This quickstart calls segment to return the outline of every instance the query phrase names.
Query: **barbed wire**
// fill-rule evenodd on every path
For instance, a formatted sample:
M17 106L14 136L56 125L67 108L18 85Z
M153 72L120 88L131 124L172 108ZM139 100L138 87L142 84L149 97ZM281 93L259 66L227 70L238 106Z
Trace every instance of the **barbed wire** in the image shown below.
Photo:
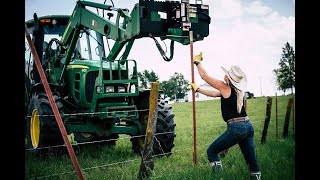
M96 166L85 168L81 168L82 171L86 171L94 169L102 168L106 167L120 164L128 163L138 160L142 160L139 158L135 158L133 159L127 160L119 162L112 163ZM51 175L41 176L30 178L31 179L41 179L50 177L59 176L70 174L77 173L74 171L67 171L69 172L64 172L52 174Z
M85 171L95 169L102 168L114 165L122 164L135 161L138 160L142 160L142 156L140 156L140 157L118 162L112 163L96 166L85 168L81 168L81 170ZM56 173L50 175L42 176L39 177L39 176L31 178L29 179L41 179L51 177L64 175L71 174L75 173L75 171L70 171L66 172ZM169 155L174 153L173 152L165 153L162 149L162 153L160 154L154 155L152 156L153 158L158 157L168 157L165 155ZM150 162L152 161L144 161L144 163ZM182 151L183 151L182 147L181 150ZM159 142L158 139L157 141ZM156 137L155 138L156 140ZM179 153L179 150L178 151Z
M142 157L141 155L140 157L118 162L111 163L102 165L85 168L83 168L80 170L86 171L94 169L102 168L115 165L122 164L139 160L139 161L144 159ZM176 149L171 152L165 153L162 149L162 154L152 155L153 158L160 157L168 157L167 155L177 154L179 152L185 152L186 150L187 149L193 149L193 147L189 147L189 148L183 148L176 150ZM65 172L57 173L49 175L31 178L32 179L41 179L51 177L64 175L71 174L75 173L75 171L67 171L69 172ZM206 143L208 144L203 144L196 146L202 148L209 146L212 143ZM155 135L155 140L160 143L158 144L161 146L160 142L157 139ZM151 177L152 179L154 178L156 179L161 177L163 176L159 176L157 177ZM145 164L152 161L144 161ZM154 169L153 172L154 174ZM261 122L260 120L259 122Z
M121 137L113 139L109 139L93 141L84 142L72 144L73 146L78 145L91 144L104 142L113 141L121 140L126 139L139 138L147 136L145 135L137 135L133 136L127 137L122 137L121 139ZM61 145L50 146L42 147L37 148L37 150L43 149L54 148L67 146L64 144ZM172 132L168 132L156 133L155 135L167 134L174 133L175 133L174 131ZM36 149L30 148L29 148L25 150L28 150L26 151L34 150Z
M117 111L99 112L92 112L74 113L63 113L62 115L63 117L74 116L92 115L108 114L121 113L139 112L145 111L149 111L149 109L142 109L140 110L135 110ZM205 114L219 114L221 113L220 109L219 111L196 111L196 113ZM54 117L54 114L47 114L41 115L37 114L39 115L35 115L33 116L42 117ZM181 111L177 111L173 110L173 113L193 113L193 111L185 111L187 110ZM250 113L259 112L263 110L263 109L257 109L253 110L250 110ZM31 115L27 115L26 118L30 118L32 117ZM279 111L283 110L287 110L284 108L283 109L279 109Z
M72 144L72 146L82 145L89 144L99 143L113 141L128 139L137 138L141 138L146 136L145 134L143 135L137 135L128 137L110 138L112 139L99 140L83 142ZM66 145L64 144L60 144L62 145L56 145L43 147L39 147L35 149L33 148L28 148L24 150L28 151L39 150L44 149L57 148L61 147L65 147ZM205 126L199 126L196 128L197 130L207 128L225 127L226 127L226 124L220 124L222 125L211 126L213 127ZM170 134L175 133L175 131L173 131L169 132L155 133L155 135ZM252 123L266 121L264 120L260 120L262 121L255 120L253 121L251 120ZM286 118L284 117L277 117L280 118ZM257 117L255 116L250 116L253 117ZM270 121L271 123L271 120Z
M115 165L131 162L138 160L141 160L142 154L139 158L135 158L128 160L117 162L107 164L96 166L86 168L82 168L83 171L89 171L87 170L102 168ZM184 151L185 153L186 148L182 148L177 150L175 149L171 152L165 153L164 150L163 150L159 140L158 140L156 136L154 136L155 138L156 143L159 143L159 147L161 148L161 154L154 155L152 156L153 158L161 156L162 157L169 157L166 155L170 155L175 154L181 151ZM72 174L76 172L74 171L70 171L68 172L56 173L54 174L43 176L31 178L32 179L41 179L55 176L59 176L63 175ZM201 148L209 145L212 143L208 143L200 145L196 146ZM265 120L260 120L262 121L252 121L252 123L260 123L264 121ZM258 128L260 129L255 129L256 132L260 132L264 129ZM166 132L162 133L155 133L158 134L162 134L173 133L175 132ZM150 177L155 179L163 176L159 176L157 177ZM213 128L220 127L220 125L218 126L213 126ZM271 123L275 118L271 119L270 120ZM137 137L141 137L146 135L142 135L141 136L137 136ZM127 139L125 138L116 138L119 139ZM187 148L187 149L191 149L194 147L189 147L191 148ZM148 162L143 162L146 163ZM114 140L116 140L115 138Z
M145 137L145 135L134 135L136 136L124 137L114 138L102 140L98 140L92 141L82 142L78 143L78 142L75 144L71 144L74 146L79 145L90 144L106 142L110 141L114 141L126 139L138 138ZM67 145L63 144L62 145L58 145L42 147L36 148L37 149L31 148L27 148L26 151L38 150L43 149L55 148L64 147ZM197 129L210 128L221 127L226 126L226 124L223 124L214 126L210 127L206 126L199 126L195 129L199 130ZM167 134L171 134L176 132L174 131L170 132L155 133L155 135ZM257 120L253 121L251 121L252 123L257 122ZM261 121L263 121L262 119Z
M165 174L166 177L171 176L177 175L176 174L176 170L174 174L170 173L168 173L168 172L173 169L169 169L169 168L164 170L157 174ZM182 151L184 152L189 149L193 149L193 147L188 147L190 148L186 148L175 150L174 151L175 155L178 152ZM197 146L199 149L202 148L207 147L212 143L208 143L208 144L197 145ZM151 179L157 179L165 176L163 175L159 176L154 176L148 177ZM254 132L262 132L263 130L263 128L259 128L254 130L256 131ZM256 121L253 123L260 123L264 121L262 121ZM270 119L270 122L274 120L276 119ZM154 172L153 174L155 174Z
M64 116L76 116L89 115L93 115L108 114L121 113L132 112L136 112L149 111L149 109L142 109L140 110L132 110L120 111L116 111L100 112L93 112L77 113L68 113L62 115ZM34 116L43 117L54 117L54 114L39 115L38 113L38 115L34 115ZM33 117L30 115L25 116L28 118Z

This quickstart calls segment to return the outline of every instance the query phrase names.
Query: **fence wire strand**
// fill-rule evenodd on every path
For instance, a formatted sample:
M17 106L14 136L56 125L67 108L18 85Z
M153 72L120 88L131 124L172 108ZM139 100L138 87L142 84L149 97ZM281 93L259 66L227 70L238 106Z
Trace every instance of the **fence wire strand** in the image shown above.
M86 171L94 169L102 168L115 165L133 162L133 161L137 161L142 159L142 156L138 157L140 158L135 158L128 160L117 162L107 164L96 166L86 168L82 168L81 170ZM163 150L159 140L158 140L156 136L153 137L155 137L155 141L157 144L158 142L162 152L161 154L154 155L151 157L167 157L167 155L177 154L179 152L185 152L186 150L186 148L176 149L175 149L171 152L165 153ZM30 179L41 179L50 177L66 175L73 174L76 172L74 171L70 171L66 172L56 173L50 175L34 177ZM208 143L206 144L202 144L196 146L201 148L209 146L212 143ZM256 121L251 121L252 125L253 124L264 122L264 120L259 120L261 121L254 120ZM156 133L155 135L161 134L176 133L174 132L165 132L161 133ZM210 127L210 128L217 128L223 126L227 126L224 124L222 125L221 125ZM258 132L262 132L263 129L260 128L256 128L255 131ZM158 176L150 178L155 179L162 177L163 176ZM129 139L127 138L116 138L118 139L114 139L112 140ZM133 136L136 137L142 137L146 135L141 135L139 136ZM96 142L90 142L86 144L92 143L95 143L99 141L94 141ZM269 120L271 121L272 123L275 118ZM189 147L188 149L193 149L193 147ZM152 171L153 174L156 174L154 173L156 172ZM110 139L106 141L111 141L111 139ZM164 174L168 175L167 172ZM144 161L143 163L148 163ZM209 128L207 125L206 128ZM128 138L132 138L134 137L130 137ZM85 144L87 143L82 143Z
M74 116L92 115L109 114L119 113L123 113L138 112L149 111L149 109L143 109L141 110L133 110L119 111L101 112L94 112L76 113L66 113L62 114L63 117ZM197 114L219 114L222 112L220 111L197 111ZM54 114L49 114L41 115L39 114L34 116L43 117L54 117ZM193 111L173 111L173 113L193 113ZM258 112L262 111L262 109L260 110L254 109L256 110L250 110L249 112L251 113ZM33 116L27 115L26 118L30 118ZM280 108L279 110L281 110ZM285 110L284 108L283 110Z
M114 139L99 140L95 141L82 142L80 143L72 144L72 146L83 145L88 144L92 144L105 142L121 140L136 138L139 138L147 136L145 135L137 135L135 136L125 137L121 137ZM26 151L30 151L37 150L46 149L55 148L64 147L67 145L63 144L62 145L58 145L42 147L39 147L35 149L33 148L27 148ZM226 127L226 124L220 124L222 125L210 126L212 127L206 126L199 126L195 129L200 130L201 130L205 128L213 128L222 127ZM174 131L170 132L155 133L155 135L167 134L171 134L176 132ZM250 122L254 123L257 122L261 122L265 120L263 120L259 121L255 120ZM256 116L252 116L250 117L254 117ZM282 118L281 117L278 117L278 118ZM159 140L158 143L160 144ZM285 118L286 117L282 117L283 118ZM271 120L270 121L271 123Z
M122 164L130 162L137 161L142 159L142 157L138 157L140 158L136 158L129 160L118 162L112 163L96 166L91 167L87 168L82 168L83 172L84 171L95 169L102 168L115 165ZM180 148L182 149L174 150L174 152L165 153L166 152L162 151L164 153L155 155L151 156L154 158L159 157L168 157L165 155L169 155L176 154L179 152L184 152L186 151L186 148ZM40 179L57 176L66 175L75 173L75 171L71 171L67 172L57 173L45 176L38 177L32 178L30 179ZM212 143L210 143L206 144L198 145L197 147L203 148L208 146ZM152 179L156 178L155 179L162 177L163 176L157 176L155 177L151 177ZM152 161L143 161L144 165L145 164ZM188 149L193 149L193 147L189 147ZM155 174L154 170L153 169L152 173ZM167 172L166 175L168 175ZM161 147L160 143L159 144Z

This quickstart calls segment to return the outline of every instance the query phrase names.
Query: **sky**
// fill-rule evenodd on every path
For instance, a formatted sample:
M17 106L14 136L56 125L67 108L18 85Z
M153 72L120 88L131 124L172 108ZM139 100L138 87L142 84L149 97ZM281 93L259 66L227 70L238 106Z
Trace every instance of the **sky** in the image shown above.
M193 42L193 55L203 52L203 59L202 64L210 76L223 80L224 73L221 67L229 69L231 65L238 65L246 74L248 80L246 89L258 96L271 96L284 94L280 91L277 91L276 80L273 70L279 68L279 63L284 45L288 42L295 50L295 0L203 0L203 4L209 5L209 14L211 18L211 22L209 28L209 36L200 41ZM175 42L175 48L173 60L169 62L163 60L154 42L151 38L144 38L136 40L129 55L128 59L135 59L138 64L138 71L146 70L155 72L159 77L161 81L168 80L175 72L182 73L185 78L190 82L192 81L191 68L190 45L183 45ZM25 0L25 20L32 19L35 12L39 16L54 14L64 15L71 15L77 0ZM115 7L122 8L127 8L131 11L134 5L139 0L113 0ZM200 77L196 68L194 68L194 82L199 86L205 83ZM169 49L170 44L170 40L163 41ZM103 3L105 0L94 0L92 1ZM106 4L111 5L111 0L106 0ZM160 41L164 49L164 44Z

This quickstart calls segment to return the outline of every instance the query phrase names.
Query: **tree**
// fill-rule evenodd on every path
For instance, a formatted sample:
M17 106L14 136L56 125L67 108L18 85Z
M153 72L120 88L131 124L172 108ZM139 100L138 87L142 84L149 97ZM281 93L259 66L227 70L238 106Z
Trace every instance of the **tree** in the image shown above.
M148 70L144 70L141 74L141 72L138 72L138 76L140 81L140 88L142 88L146 89L150 88L150 82L159 82L159 76L152 70L149 72Z
M279 66L281 66L277 69L272 70L275 74L277 78L277 83L278 89L284 91L284 93L285 93L287 89L291 89L291 93L293 94L293 88L295 88L295 53L292 46L287 42L285 45L286 46L282 48L282 56L280 59Z
M160 83L160 89L163 90L164 94L170 98L170 100L184 98L184 97L186 93L190 88L189 87L189 81L184 78L183 74L175 72L170 78L168 81L164 81Z
M171 100L175 99L176 89L176 82L175 82L171 79L167 80L169 81L162 81L160 84L160 89L164 92L165 96L169 98Z

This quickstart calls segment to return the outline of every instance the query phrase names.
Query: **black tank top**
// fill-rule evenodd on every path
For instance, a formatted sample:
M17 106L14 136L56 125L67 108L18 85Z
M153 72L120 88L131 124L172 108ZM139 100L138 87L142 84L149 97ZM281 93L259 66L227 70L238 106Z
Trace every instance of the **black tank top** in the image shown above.
M222 116L224 120L225 121L230 120L228 119L239 117L243 117L247 116L243 105L240 114L238 113L237 108L237 97L235 89L232 86L231 89L231 94L229 98L224 98L221 94L221 108Z

